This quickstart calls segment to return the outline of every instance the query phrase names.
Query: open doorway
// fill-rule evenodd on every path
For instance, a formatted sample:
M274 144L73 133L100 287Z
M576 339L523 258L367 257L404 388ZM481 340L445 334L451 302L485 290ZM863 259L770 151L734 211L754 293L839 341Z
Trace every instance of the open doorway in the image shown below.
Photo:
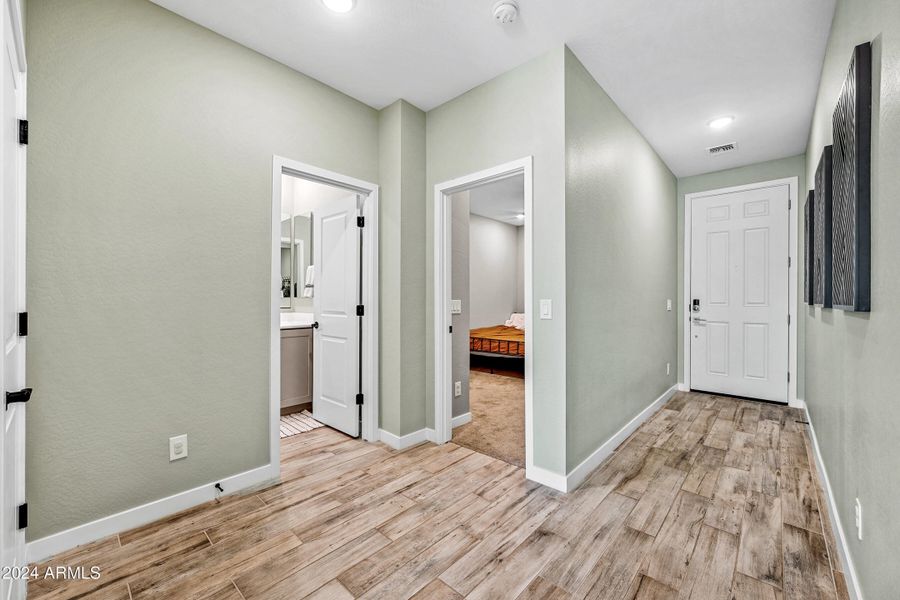
M276 156L273 169L272 272L271 419L273 453L277 453L282 440L327 427L351 436L374 441L377 428L377 186Z
M523 468L529 464L531 445L531 355L529 351L531 298L530 208L531 202L530 158L436 186L436 335L436 437L438 442L450 441Z

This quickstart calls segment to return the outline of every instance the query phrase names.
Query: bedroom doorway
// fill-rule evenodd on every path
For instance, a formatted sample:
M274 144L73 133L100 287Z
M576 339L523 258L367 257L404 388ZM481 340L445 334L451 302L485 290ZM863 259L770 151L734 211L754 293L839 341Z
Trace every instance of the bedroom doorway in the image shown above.
M435 431L438 444L450 441L523 468L531 461L531 362L529 326L531 310L531 162L529 158L436 186L436 302L435 309L436 347Z

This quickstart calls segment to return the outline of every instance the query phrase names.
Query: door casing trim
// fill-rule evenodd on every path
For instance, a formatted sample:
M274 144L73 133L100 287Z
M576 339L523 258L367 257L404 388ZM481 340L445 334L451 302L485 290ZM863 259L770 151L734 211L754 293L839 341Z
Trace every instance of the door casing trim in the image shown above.
M799 407L797 396L798 365L798 241L799 237L798 222L798 199L799 177L785 178L686 194L684 200L684 221L683 268L682 272L683 286L683 314L679 317L684 324L683 345L683 365L682 380L679 385L680 389L687 391L691 389L690 312L692 201L697 199L732 193L787 185L789 189L789 211L788 240L790 263L788 274L789 279L788 292L788 307L790 318L788 336L789 350L788 355L790 379L788 386L788 405L794 407Z
M434 280L434 441L440 445L452 439L452 359L451 336L448 332L451 322L450 307L451 281L450 254L451 250L451 227L450 196L455 193L465 191L483 184L521 175L524 175L524 212L525 216L524 263L525 357L525 442L526 478L535 480L537 471L533 458L533 353L531 348L533 316L533 158L529 156L434 185L434 234L433 238Z
M274 478L280 477L280 437L279 433L280 403L280 300L278 292L281 286L280 262L282 174L347 189L363 196L362 210L365 221L363 232L363 303L366 308L363 323L363 338L362 391L365 398L362 414L362 438L367 441L378 441L379 366L378 243L378 215L379 185L276 155L273 159L272 182L271 281L269 418L270 430L270 468Z

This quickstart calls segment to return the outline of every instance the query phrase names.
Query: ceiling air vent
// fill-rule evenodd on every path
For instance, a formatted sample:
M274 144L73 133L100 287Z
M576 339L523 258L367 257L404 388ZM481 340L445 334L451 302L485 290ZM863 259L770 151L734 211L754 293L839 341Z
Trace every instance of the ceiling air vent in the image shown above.
M726 153L732 152L737 150L737 142L732 142L734 143L729 143L711 147L708 148L708 154L712 156L719 155Z

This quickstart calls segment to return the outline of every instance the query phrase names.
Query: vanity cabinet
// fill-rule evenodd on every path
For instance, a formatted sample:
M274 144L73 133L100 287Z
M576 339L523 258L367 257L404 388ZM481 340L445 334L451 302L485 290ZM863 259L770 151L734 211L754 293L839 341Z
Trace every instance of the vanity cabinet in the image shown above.
M281 329L281 403L282 413L293 412L306 408L311 408L312 396L313 350L312 328Z

